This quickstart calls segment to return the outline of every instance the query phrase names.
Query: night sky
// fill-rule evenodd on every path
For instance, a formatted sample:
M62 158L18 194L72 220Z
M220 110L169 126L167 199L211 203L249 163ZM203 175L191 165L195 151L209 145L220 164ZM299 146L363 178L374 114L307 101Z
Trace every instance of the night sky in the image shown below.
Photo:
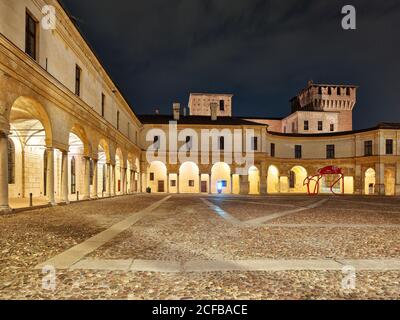
M187 106L189 92L234 93L234 115L276 117L285 116L290 113L289 99L297 94L311 79L316 83L353 84L360 86L354 114L354 128L358 129L373 126L381 121L400 122L400 0L373 1L303 0L124 0L62 0L65 5L115 81L137 114L152 114L157 106L163 114L172 113L172 102L178 102ZM341 26L341 9L347 3L357 8L357 30L344 31Z

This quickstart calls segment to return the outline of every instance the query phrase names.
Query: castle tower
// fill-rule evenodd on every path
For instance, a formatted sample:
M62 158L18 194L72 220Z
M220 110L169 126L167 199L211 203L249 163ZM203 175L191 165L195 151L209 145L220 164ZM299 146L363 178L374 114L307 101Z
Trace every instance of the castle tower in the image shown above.
M352 85L341 85L319 84L315 84L309 80L307 88L302 90L298 95L290 100L292 109L292 113L304 111L337 112L338 116L337 131L348 131L352 130L352 111L356 102L356 92L359 87Z

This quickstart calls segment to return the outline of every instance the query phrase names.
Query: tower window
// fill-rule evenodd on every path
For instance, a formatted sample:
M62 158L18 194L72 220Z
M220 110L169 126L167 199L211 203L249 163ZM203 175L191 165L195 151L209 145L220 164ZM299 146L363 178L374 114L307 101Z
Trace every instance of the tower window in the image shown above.
M220 100L219 103L220 112L221 111L225 111L225 101L224 100Z
M26 11L26 15L25 38L25 52L35 60L36 60L37 56L36 50L37 42L37 23L31 15L27 12Z
M334 132L335 128L334 124L330 124L330 131L333 132Z
M304 122L304 131L308 131L309 129L309 122L310 121L306 120Z
M318 121L318 131L323 131L323 121Z

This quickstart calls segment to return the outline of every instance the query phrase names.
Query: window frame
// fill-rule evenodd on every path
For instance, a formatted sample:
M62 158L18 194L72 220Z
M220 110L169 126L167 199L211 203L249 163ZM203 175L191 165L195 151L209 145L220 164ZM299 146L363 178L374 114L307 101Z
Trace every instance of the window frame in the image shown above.
M394 150L393 146L394 144L394 140L392 139L386 139L385 142L385 154L388 155L392 155L394 154Z
M364 141L364 156L373 156L373 141L371 140L368 140Z
M326 145L326 158L329 159L335 159L335 145L333 144L328 144L330 145Z
M75 95L79 97L81 97L81 85L82 75L82 71L81 67L77 64L75 66Z
M36 61L37 61L38 55L38 21L28 10L26 10L25 21L25 53L29 56ZM33 50L33 54L32 54L27 50L32 46L28 46L28 41L33 38L33 44L32 48ZM34 30L33 34L29 27L31 25L27 22L31 22L32 21L34 26Z
M295 145L295 159L302 159L302 145Z

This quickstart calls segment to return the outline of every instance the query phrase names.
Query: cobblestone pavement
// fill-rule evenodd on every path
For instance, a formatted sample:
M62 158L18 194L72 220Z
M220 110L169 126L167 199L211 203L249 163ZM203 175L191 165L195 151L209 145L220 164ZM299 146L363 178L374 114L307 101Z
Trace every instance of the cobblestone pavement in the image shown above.
M302 259L306 260L325 259L400 259L400 199L379 197L347 197L311 198L304 196L275 196L267 197L174 195L117 236L89 254L84 258L97 259L137 259L167 261L269 259ZM39 299L228 299L400 299L400 270L356 271L355 289L342 289L342 282L345 275L338 270L260 271L192 272L182 273L134 272L87 270L56 270L55 291L43 289L42 284L48 279L36 266L74 246L107 229L116 223L162 199L166 195L134 195L35 210L0 217L0 299ZM282 216L257 226L233 225L204 203L202 197L242 222L309 205L322 199L328 199L322 206Z

